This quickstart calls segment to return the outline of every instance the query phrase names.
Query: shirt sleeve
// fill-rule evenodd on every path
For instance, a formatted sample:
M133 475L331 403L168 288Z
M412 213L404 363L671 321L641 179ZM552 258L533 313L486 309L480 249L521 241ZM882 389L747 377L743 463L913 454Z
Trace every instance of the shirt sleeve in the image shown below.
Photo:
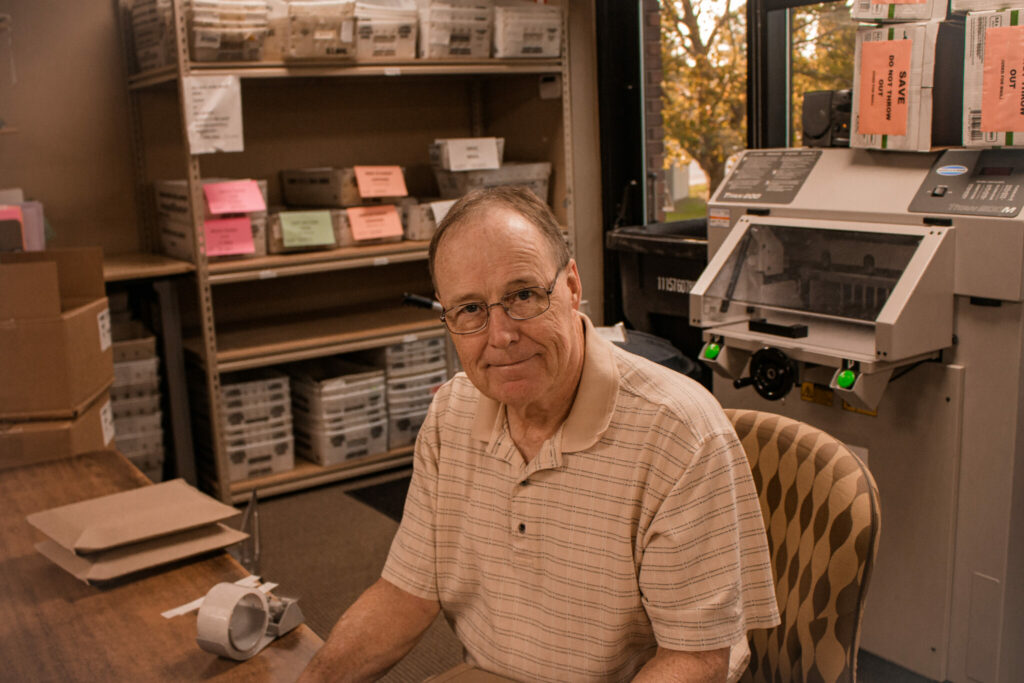
M730 646L745 636L746 630L779 623L763 521L747 458L734 433L720 431L706 437L660 505L641 540L643 545L638 584L659 646L679 650L705 650Z
M447 387L443 387L436 395L417 437L415 446L413 472L399 528L391 546L381 577L410 594L429 600L438 600L435 555L435 531L440 417L444 409L440 407L447 397Z

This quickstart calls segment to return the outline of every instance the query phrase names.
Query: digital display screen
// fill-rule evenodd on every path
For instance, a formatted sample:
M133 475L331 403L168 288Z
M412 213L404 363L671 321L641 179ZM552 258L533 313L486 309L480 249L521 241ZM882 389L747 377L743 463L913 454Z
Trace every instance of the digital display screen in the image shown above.
M1009 176L1013 174L1014 168L1009 166L992 166L988 167L982 167L979 172L978 176Z

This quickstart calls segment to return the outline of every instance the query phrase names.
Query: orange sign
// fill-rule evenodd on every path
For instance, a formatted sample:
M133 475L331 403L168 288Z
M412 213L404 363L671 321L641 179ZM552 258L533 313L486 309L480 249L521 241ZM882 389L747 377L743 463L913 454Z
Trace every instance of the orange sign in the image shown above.
M347 209L348 218L353 239L358 241L393 236L402 235L403 231L400 218L394 205L379 205L381 206L355 207Z
M985 51L983 69L981 130L987 132L1024 131L1024 55L1024 26L988 27L985 37Z
M863 43L861 50L857 134L869 134L902 136L907 134L907 124L909 108L909 83L912 49L912 39L889 41L872 41Z

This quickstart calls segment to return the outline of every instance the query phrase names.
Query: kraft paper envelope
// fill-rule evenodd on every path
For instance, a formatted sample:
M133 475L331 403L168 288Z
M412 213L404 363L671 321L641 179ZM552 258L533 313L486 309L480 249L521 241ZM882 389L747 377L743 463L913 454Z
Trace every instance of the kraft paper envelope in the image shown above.
M222 521L239 514L238 510L201 493L182 479L174 480L95 498L31 514L27 518L28 522L67 550L76 554L99 552Z
M52 540L42 541L35 546L39 552L59 566L86 583L109 581L140 571L209 551L220 549L245 539L249 535L217 523L93 554L87 557L77 555Z

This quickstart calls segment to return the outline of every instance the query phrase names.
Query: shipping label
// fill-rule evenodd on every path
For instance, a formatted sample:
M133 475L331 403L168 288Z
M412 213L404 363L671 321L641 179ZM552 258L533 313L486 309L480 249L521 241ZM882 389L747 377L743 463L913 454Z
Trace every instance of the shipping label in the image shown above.
M981 130L985 132L1024 131L1024 35L1024 26L989 27L986 31L983 72Z
M115 426L111 403L108 399L100 410L100 416L103 442L106 447L115 438Z
M97 321L99 334L100 350L101 352L105 351L112 346L111 318L109 308L105 308L97 314Z
M863 135L881 135L906 136L908 126L910 74L913 41L909 39L886 41L872 41L863 43L861 52L860 75L860 91L857 133Z

